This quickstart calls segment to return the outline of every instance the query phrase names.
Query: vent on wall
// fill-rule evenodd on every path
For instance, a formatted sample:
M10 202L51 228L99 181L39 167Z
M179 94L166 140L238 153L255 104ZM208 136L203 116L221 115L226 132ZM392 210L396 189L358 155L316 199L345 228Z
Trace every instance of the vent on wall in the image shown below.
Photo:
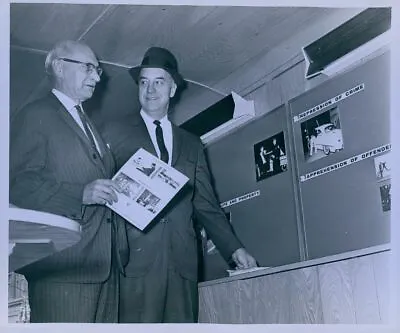
M376 38L389 30L391 25L391 8L368 8L319 39L302 49L306 62L306 73L305 75L307 79L314 77L324 71L325 72L330 65L336 63L340 60L345 59L348 64L350 59L354 61L358 58L362 57L362 53L371 52L380 47L387 42L387 38Z
M248 101L244 99L237 94L233 92L186 122L180 125L180 127L200 137L204 144L208 143L216 139L234 129L245 124L255 116L254 101Z

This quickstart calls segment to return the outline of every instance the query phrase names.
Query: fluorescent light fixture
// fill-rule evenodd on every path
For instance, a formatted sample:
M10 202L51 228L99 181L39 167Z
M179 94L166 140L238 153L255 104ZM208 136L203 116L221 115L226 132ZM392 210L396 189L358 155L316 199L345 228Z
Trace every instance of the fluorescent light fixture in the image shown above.
M370 55L383 47L390 45L391 41L391 30L389 30L372 39L366 43L352 51L329 65L320 72L328 76L332 76L348 68L355 63L360 60Z
M243 125L255 117L255 112L254 101L252 100L249 101L244 99L240 96L234 92L232 92L232 96L234 101L235 106L233 115L232 119L214 129L207 133L201 136L201 139L204 144L209 143L236 128Z
M370 55L383 47L390 45L392 37L390 28L389 30L372 39L359 47L348 53L342 57L328 65L320 71L313 73L310 75L306 75L306 78L309 79L313 77L322 73L328 76L332 76L337 74L343 71L362 59ZM306 74L311 62L303 47L302 51L306 64Z

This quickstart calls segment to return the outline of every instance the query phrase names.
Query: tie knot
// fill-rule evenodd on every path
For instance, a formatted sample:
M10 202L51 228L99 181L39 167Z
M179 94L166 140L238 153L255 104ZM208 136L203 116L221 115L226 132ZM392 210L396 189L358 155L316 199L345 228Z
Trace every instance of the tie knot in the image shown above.
M158 120L154 120L154 122L153 122L157 127L160 126L160 121Z

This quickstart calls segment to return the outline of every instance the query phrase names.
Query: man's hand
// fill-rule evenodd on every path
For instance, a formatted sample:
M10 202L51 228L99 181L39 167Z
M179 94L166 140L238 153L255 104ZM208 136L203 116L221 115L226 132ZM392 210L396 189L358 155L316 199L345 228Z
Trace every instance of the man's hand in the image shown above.
M117 202L118 198L116 192L121 192L121 189L117 183L109 179L98 179L86 185L83 192L83 199L82 201L84 205L88 205L99 204L104 205L107 203L111 205L113 202Z
M243 248L239 248L232 254L232 258L235 263L237 267L237 269L245 269L250 268L257 267L257 264L255 259Z

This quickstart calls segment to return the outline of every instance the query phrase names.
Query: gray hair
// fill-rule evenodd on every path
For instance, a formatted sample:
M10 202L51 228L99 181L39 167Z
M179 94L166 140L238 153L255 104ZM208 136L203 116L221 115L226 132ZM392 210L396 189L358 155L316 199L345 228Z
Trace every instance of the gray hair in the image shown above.
M69 56L78 48L89 48L87 45L81 42L70 40L65 40L57 43L53 48L53 49L48 52L45 62L45 69L46 73L52 75L53 73L52 66L55 59Z

